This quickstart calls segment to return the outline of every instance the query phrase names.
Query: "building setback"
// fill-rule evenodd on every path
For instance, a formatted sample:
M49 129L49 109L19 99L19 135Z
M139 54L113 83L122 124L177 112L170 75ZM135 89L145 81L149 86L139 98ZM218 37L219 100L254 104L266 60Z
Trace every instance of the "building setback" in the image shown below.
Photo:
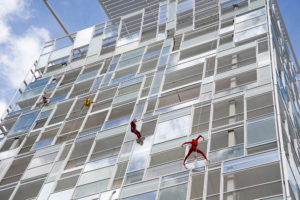
M34 68L12 101L1 121L0 158L0 200L67 200L72 199L91 200L95 199L108 200L247 200L258 199L263 200L300 199L299 148L300 107L296 76L300 69L283 22L276 0L165 0L118 1L100 0L111 20L70 35L47 42ZM182 143L192 140L201 134L206 140L199 139L198 148L204 151L210 161L206 162L200 154L192 153L187 162L187 170L183 165L184 156L188 153L188 147L181 147ZM145 138L143 145L136 143L136 135L130 132L130 122L137 118L137 128ZM42 96L45 91L50 100L50 105L44 105ZM95 102L89 106L81 107L88 97Z

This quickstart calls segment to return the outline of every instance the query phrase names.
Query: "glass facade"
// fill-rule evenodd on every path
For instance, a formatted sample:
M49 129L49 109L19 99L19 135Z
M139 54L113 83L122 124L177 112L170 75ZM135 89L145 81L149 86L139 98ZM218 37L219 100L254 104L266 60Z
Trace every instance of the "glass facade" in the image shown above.
M124 6L116 9L114 1L102 1L112 18L106 22L73 34L74 43L63 43L61 38L46 43L35 70L42 76L28 85L15 103L15 108L1 120L0 128L3 134L0 140L0 199L73 200L188 200L205 200L300 199L299 149L300 107L297 79L298 65L287 37L276 1L270 0L181 0L151 1L146 8L137 2L126 5L126 1L119 1ZM188 170L182 165L184 157L188 152L188 148L182 148L181 144L196 138L200 133L206 140L200 139L198 146L207 156L211 163L206 162L200 154L192 153L187 162ZM137 118L137 128L145 139L142 145L136 143L136 135L130 132L130 121ZM49 106L42 106L42 95L45 90L50 100ZM95 102L89 107L81 107L88 97Z

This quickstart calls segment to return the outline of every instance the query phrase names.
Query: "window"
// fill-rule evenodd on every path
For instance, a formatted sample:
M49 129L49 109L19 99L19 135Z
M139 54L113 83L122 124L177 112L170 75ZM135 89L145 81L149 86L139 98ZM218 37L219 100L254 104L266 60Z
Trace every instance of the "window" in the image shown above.
M274 114L269 116L261 117L250 120L247 120L247 145L248 147L253 146L264 143L276 140L277 137L276 134Z
M158 108L160 108L170 106L174 104L180 103L197 98L199 97L200 93L200 83L198 84L196 84L175 90L172 91L167 93L162 94L159 100Z
M208 172L207 184L211 186L209 187L207 187L207 192L206 190L207 196L209 196L211 198L213 196L217 198L219 196L220 190L220 174L221 170L219 169L215 170L213 170Z
M117 188L119 188L121 185L123 181L124 175L125 175L128 163L128 161L120 163L117 166L117 168L114 179L112 186L112 189Z
M125 185L130 184L141 181L143 179L144 171L145 170L139 170L141 171L130 172L132 173L127 173L125 183Z
M124 200L142 200L140 199L147 200L155 200L156 196L156 191L152 191L154 192L150 192L138 195L125 198L121 199Z
M190 125L189 127L190 119L190 115L185 116L181 117L175 119L159 123L157 126L157 129L154 141L154 143L158 143L173 139L187 135L189 133ZM170 134L170 130L172 130L172 134Z
M217 45L217 40L213 40L215 41L206 42L208 43L201 44L197 46L182 50L180 53L180 60L182 60L195 56L203 54L216 49Z
M208 130L209 126L210 116L210 112L211 106L209 105L205 106L203 106L199 108L195 108L194 112L192 128L192 134L198 133L201 132Z
M58 104L54 114L53 115L49 123L49 125L60 122L62 122L65 118L68 112L72 105L72 101L67 101L69 102L63 102L65 103Z
M16 200L33 199L37 196L43 184L44 180L45 179L42 179L32 182L20 185L20 186L16 192L13 199Z
M191 193L190 197L191 199L200 198L203 196L204 177L204 175L205 174L202 173L192 176Z
M163 88L163 90L168 90L181 86L192 83L198 81L202 80L203 68L203 64L200 64L185 68L181 70L176 71L169 73L166 74L165 77Z
M156 190L158 186L159 180L157 179L151 179L153 180L137 183L138 184L133 184L129 186L123 187L122 191L121 192L120 198L123 199L123 198L131 196L145 193ZM152 197L151 199L152 200ZM154 200L155 198L153 199Z
M282 186L280 168L278 163L270 164L269 165L259 166L245 170L226 175L224 177L224 199L230 198L236 196L237 196L241 199L246 200L257 199L261 198L275 195L282 194Z
M44 86L48 83L51 77L49 77L47 78L41 79L34 82L32 82L26 87L25 91L31 90L39 87Z
M79 179L78 184L79 185L89 184L89 183L105 179L109 179L111 175L113 172L114 166L110 166L110 167L103 168L87 172L82 174Z
M205 77L208 77L214 75L214 74L216 59L215 57L209 57L211 58L207 58L206 61L206 66Z
M179 160L180 158L181 162L182 162L181 158L184 158L185 154L185 148L173 148L173 149L166 151L161 152L154 154L151 155L150 167L160 165L164 163L167 163L172 161Z
M244 98L242 97L237 97L237 98L221 102L214 104L213 119L213 127L216 127L233 123L243 120ZM231 112L228 111L232 110L231 111Z
M177 7L177 24L176 28L177 30L183 28L190 26L192 26L193 22L193 9L194 1L192 0L182 0L178 2Z
M79 177L79 175L74 176L63 179L59 179L61 180L57 181L57 184L55 188L54 192L62 191L68 189L70 189L76 186L77 181Z
M115 156L112 156L98 160L91 162L87 163L84 169L84 172L89 171L100 168L106 167L112 165L114 165L116 163L117 159L117 155L113 155Z
M181 185L175 186L164 189L161 189L159 193L159 200L181 200L186 199L187 189L187 184L183 184Z
M247 101L247 119L250 119L264 115L267 115L273 113L273 98L272 93L265 93L267 94L263 94L248 98Z
M162 188L171 186L172 185L176 185L181 183L186 182L189 180L189 171L184 171L186 172L181 172L174 174L166 176L163 177L162 180L160 187Z
M85 141L76 143L65 169L70 169L84 164L91 147L93 142L93 140L89 140Z
M13 128L10 130L9 134L15 134L22 131L26 131L26 130L30 129L38 115L40 111L41 110L36 110L36 111L26 114L20 116L18 120L15 124Z
M124 138L124 134L120 134L100 140L97 140L90 159L92 161L105 158L112 156L113 156L119 153L121 147L120 147Z
M152 141L152 136L150 136L145 138L144 143L141 147L141 145L135 145L135 146L130 162L129 160L128 172L129 172L142 169L146 167L148 155L151 147Z
M255 48L249 48L251 49L244 50L234 54L228 55L218 58L217 72L218 74L238 68L248 66L256 63L256 52Z
M87 119L85 124L83 130L86 130L94 128L99 127L103 124L107 114L107 111L99 113L98 113L88 116L88 119Z

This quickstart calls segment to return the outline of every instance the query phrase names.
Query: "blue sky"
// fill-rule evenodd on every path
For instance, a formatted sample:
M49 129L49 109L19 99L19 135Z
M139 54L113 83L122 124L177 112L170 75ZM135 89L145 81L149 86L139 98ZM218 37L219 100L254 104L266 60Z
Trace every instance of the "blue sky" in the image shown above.
M18 87L35 60L37 60L44 42L65 35L63 31L43 2L43 0L0 0L0 92L0 116L10 99ZM48 0L70 32L74 32L105 21L108 19L106 15L97 0ZM300 59L300 17L299 13L300 5L300 0L278 0L292 43L298 58Z

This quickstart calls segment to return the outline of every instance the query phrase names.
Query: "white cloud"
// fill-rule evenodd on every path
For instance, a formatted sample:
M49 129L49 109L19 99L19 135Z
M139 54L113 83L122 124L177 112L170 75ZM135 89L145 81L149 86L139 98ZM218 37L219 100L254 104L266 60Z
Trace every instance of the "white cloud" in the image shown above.
M18 20L24 21L30 19L31 8L29 6L31 1L25 0L8 0L2 1L0 0L0 68L0 81L2 82L0 86L1 91L0 98L0 114L5 106L4 99L7 101L7 97L12 97L13 94L7 94L7 91L11 91L18 88L28 72L28 71L33 64L35 60L37 60L44 42L50 39L48 30L32 25L27 28L20 34L15 34L11 22Z

